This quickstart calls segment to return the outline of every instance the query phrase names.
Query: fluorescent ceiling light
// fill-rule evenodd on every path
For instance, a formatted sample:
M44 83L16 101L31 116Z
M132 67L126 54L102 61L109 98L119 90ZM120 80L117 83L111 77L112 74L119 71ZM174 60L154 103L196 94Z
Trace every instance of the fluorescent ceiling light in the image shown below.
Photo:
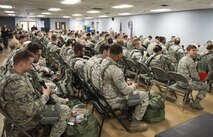
M127 15L131 15L131 13L120 13L117 15L122 15L123 16Z
M70 18L70 16L63 16L63 18Z
M71 15L77 17L82 16L82 14L73 14Z
M81 2L81 0L65 0L60 3L62 4L75 4Z
M13 11L4 11L7 13L16 13Z
M155 10L150 10L150 12L164 12L171 11L171 9L153 9Z
M15 14L7 14L10 16L15 16Z
M43 15L37 15L37 17L46 17Z
M104 15L100 15L102 16L97 16L101 18L109 17L110 16Z
M118 5L111 7L117 9L130 8L134 6L135 5L121 4L123 5Z
M58 8L51 8L47 10L51 11L60 11L62 9Z
M52 14L49 12L42 12L44 13L40 13L46 15Z
M213 3L210 5L213 6Z
M12 6L8 5L0 5L0 8L8 9L12 9Z
M87 11L87 13L93 13L91 14L96 13L100 13L100 11L96 10L90 10L92 11Z

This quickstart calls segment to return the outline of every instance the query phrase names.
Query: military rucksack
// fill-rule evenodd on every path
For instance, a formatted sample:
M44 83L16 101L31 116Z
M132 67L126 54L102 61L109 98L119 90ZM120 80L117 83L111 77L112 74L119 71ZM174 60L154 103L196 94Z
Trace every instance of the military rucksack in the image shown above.
M8 72L1 67L0 72L0 104L4 109L7 102L6 103L6 99L4 93L5 93L5 89L9 82L10 83L11 81L15 81L19 79L16 74L5 75L7 74L5 73Z
M153 123L158 123L164 120L165 118L165 105L163 99L163 97L161 95L157 94L150 93L149 96L149 104L147 108L146 113L144 115L142 120L145 122L152 124Z
M89 115L84 115L84 119L85 117L86 119L85 121L80 123L76 123L73 125L69 125L70 124L68 121L68 125L64 133L62 136L63 137L98 137L99 133L99 128L97 120L93 116ZM78 100L74 100L70 101L67 105L73 110L73 108L74 108L79 105L81 106L84 105L82 106L86 105L84 104ZM79 117L76 116L76 121ZM86 109L88 109L87 107ZM71 118L70 120L72 120Z

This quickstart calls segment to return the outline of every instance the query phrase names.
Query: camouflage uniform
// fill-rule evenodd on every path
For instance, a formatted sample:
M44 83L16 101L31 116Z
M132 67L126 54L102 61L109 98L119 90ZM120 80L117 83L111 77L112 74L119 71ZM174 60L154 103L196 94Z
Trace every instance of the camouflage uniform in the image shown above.
M69 46L70 47L66 47L65 44L61 49L59 54L63 59L66 63L69 59L74 53L73 49Z
M86 60L82 58L76 57L72 57L69 62L68 64L69 64L71 68L75 71L83 78L84 78L84 67Z
M11 70L10 73L11 80L9 81L8 82L5 88L4 97L5 98L4 105L5 110L13 119L13 120L21 126L26 127L34 127L39 124L39 123L38 119L36 119L38 115L42 114L42 112L49 108L53 108L53 106L51 105L46 105L47 101L49 100L49 96L43 95L38 91L34 89L27 75L23 74L18 74L14 71L16 70ZM50 137L60 137L63 132L65 131L70 114L70 110L68 106L64 105L56 105L53 111L57 111L59 115L59 119L53 126L51 130Z
M155 54L151 55L146 61L146 64L149 66L154 67L158 67L166 71L174 71L174 67L172 63L172 61L167 55L161 54L155 55L157 54Z
M34 88L35 89L36 89L41 92L42 88L41 90L41 86L39 82L40 81L44 80L46 85L51 89L51 93L50 95L54 102L61 104L65 104L66 103L66 99L56 96L59 94L63 94L60 92L64 92L63 93L67 91L60 91L60 90L52 81L42 78L36 70L34 66L34 64L32 70L27 73L31 83Z
M113 59L107 57L105 60L103 60L100 71L99 76L102 80L100 90L105 98L112 108L118 108L122 109L126 107L124 103L120 100L127 99L128 99L130 94L137 94L140 96L141 104L137 105L136 104L135 110L133 114L134 116L137 120L141 120L143 117L144 113L145 113L149 102L149 98L147 93L145 92L136 90L134 86L133 85L129 86L127 84L124 79L124 75L122 71L117 65L117 63L112 60Z
M213 52L211 51L209 51L206 53L201 54L201 56L197 58L197 62L198 60L197 64L197 68L198 72L209 72L210 67L209 69L210 65L209 67L209 59L213 57Z
M133 60L135 62L143 62L143 53L138 49L134 49L132 50L131 50L128 56L128 59Z
M203 82L200 81L198 73L196 69L196 65L194 60L193 59L193 58L188 55L184 56L179 62L177 72L183 75L184 76L185 76L189 83L190 88L194 90L198 90L199 91L197 95L197 98L202 99L206 96L206 92L207 92L209 88L207 84ZM186 84L184 83L180 83L179 81L178 85L181 87L186 88Z
M178 45L171 45L168 50L168 54L172 60L172 61L174 64L177 69L177 67L178 63L180 59L184 56L184 52L182 48Z
M124 46L122 47L123 51L123 56L127 58L129 54L130 50L129 50L125 47Z
M7 70L11 69L13 65L13 56L20 50L22 49L15 49L17 50L13 50L13 52L11 52L6 61L5 65L4 65Z
M153 50L158 43L156 42L152 42L148 45L147 49L147 53L150 55L154 54L154 51Z
M153 48L154 49L156 45L158 45L162 47L162 53L166 55L167 54L168 54L166 47L161 43L159 42L152 42L148 45L147 49L147 53L150 55L154 54Z
M104 58L101 54L94 56L88 60L85 64L84 69L84 77L85 81L91 80L92 78L92 74L93 70L96 71L97 71L97 65L100 64L101 64L101 63Z
M50 52L55 52L59 53L61 49L62 48L60 48L56 45L53 44L50 49Z

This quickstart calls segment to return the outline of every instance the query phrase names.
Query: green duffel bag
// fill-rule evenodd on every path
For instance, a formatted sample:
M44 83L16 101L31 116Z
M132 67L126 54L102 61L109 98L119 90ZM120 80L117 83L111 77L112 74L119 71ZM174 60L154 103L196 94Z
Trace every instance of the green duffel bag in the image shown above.
M150 93L149 96L149 104L147 108L145 115L144 113L143 121L150 124L157 123L158 123L164 120L165 118L165 105L163 99L163 97L161 95L157 94Z
M94 117L90 115L87 120L87 121L82 123L73 125L74 126L68 125L62 137L98 137L99 133L99 127L97 121Z

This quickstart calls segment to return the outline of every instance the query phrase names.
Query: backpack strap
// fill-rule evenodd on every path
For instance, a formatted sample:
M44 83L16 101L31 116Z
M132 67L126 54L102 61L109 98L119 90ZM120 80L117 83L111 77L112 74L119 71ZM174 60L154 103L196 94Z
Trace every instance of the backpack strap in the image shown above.
M155 59L155 57L159 54L157 54L153 56L147 61L149 62L145 63L148 65L146 66L150 66L151 61L154 59Z

